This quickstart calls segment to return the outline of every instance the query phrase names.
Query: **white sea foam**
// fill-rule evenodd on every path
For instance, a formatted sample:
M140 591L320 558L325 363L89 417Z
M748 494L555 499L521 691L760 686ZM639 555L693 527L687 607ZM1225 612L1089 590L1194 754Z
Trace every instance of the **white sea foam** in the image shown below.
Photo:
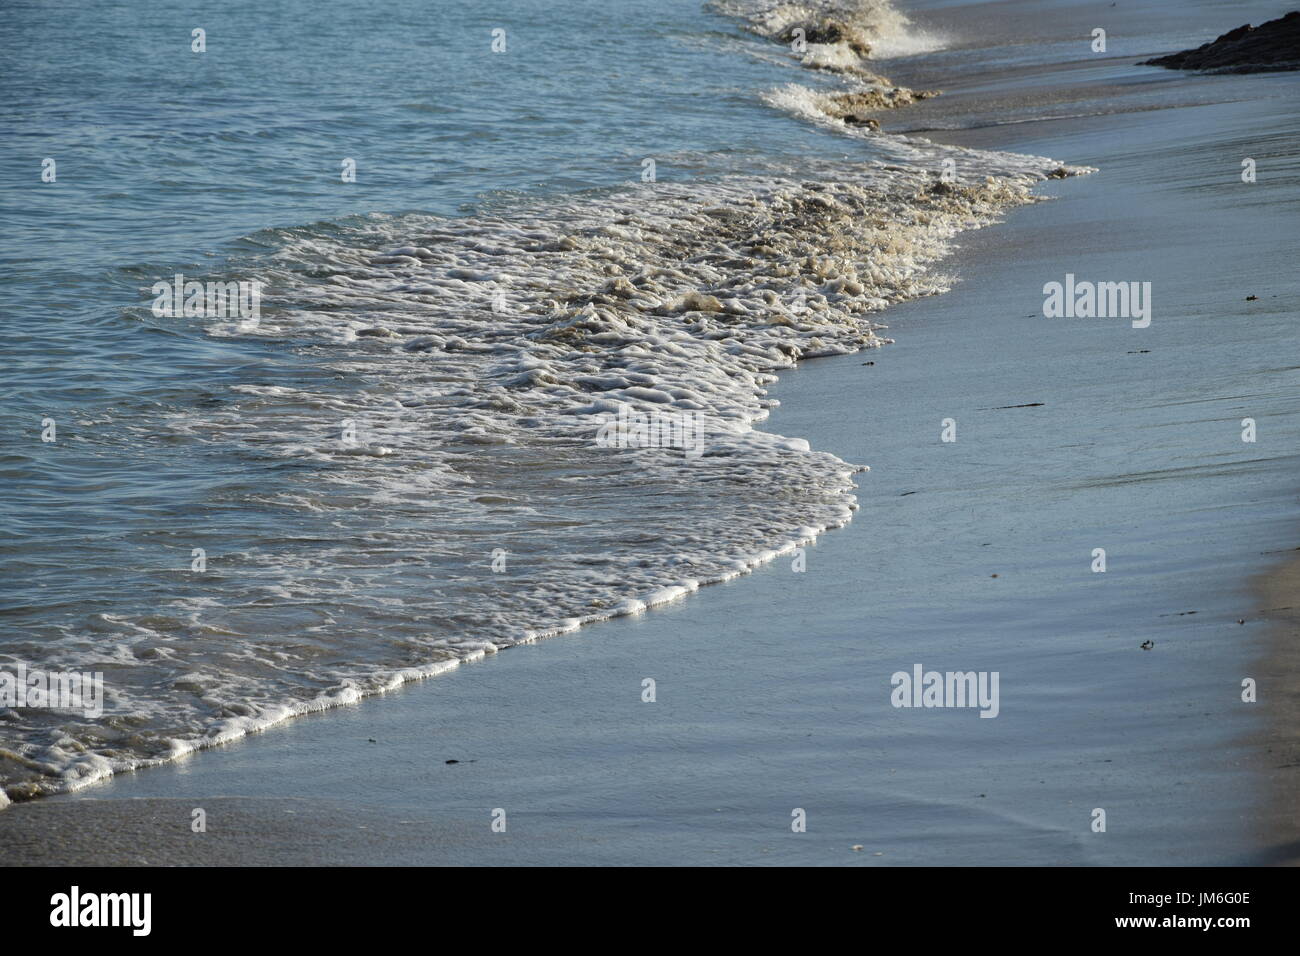
M7 643L8 659L105 672L105 715L95 722L18 710L5 713L1 801L71 788L238 738L299 714L343 705L584 624L643 612L792 553L853 516L854 474L866 469L760 427L774 405L765 388L799 359L885 345L874 318L891 303L945 290L947 281L930 268L956 232L989 224L1046 176L1073 172L1046 158L948 148L844 125L828 93L790 83L763 96L768 104L836 131L870 139L870 162L823 163L687 184L649 184L566 198L518 202L494 216L382 216L260 233L246 241L265 250L231 271L264 284L260 325L252 335L294 362L244 370L225 396L172 415L155 439L196 441L249 476L212 504L222 520L204 575L177 575L175 601L144 614L95 614L89 626ZM874 57L923 42L888 3L787 4L723 0L718 5L770 38L798 22L835 16L869 41ZM702 456L668 444L599 443L601 425L626 408L645 414L689 413L704 426ZM847 75L858 92L869 77L849 43L813 44L806 65ZM251 337L237 321L214 320L205 330L214 337Z
M880 121L875 115L933 96L939 91L916 91L896 86L878 72L881 61L932 51L945 45L942 37L914 28L909 20L886 0L814 0L804 3L775 3L770 0L714 0L713 8L738 19L753 33L788 46L787 60L797 60L800 66L840 77L839 89L822 87L818 91L792 83L763 94L768 103L823 125L828 118L841 128L851 128L859 133L877 131Z
M105 671L105 716L98 722L11 712L6 727L8 765L25 769L5 781L10 797L66 789L236 738L295 715L344 704L509 647L674 600L778 557L851 519L855 465L758 427L773 407L765 388L797 360L882 345L873 317L890 303L944 290L945 280L928 269L956 232L989 223L1059 164L1040 158L955 150L892 137L874 138L885 159L859 164L802 163L798 171L682 185L646 184L594 195L517 204L508 217L373 216L355 223L276 231L253 238L271 251L239 268L266 284L258 338L298 353L310 375L267 374L233 386L226 401L172 416L166 431L205 443L244 463L250 481L229 503L235 530L192 593L146 615L100 615L93 631L9 646L16 657ZM626 406L642 411L687 410L704 421L704 454L693 461L675 447L601 447L595 437L609 413ZM299 537L274 537L257 527L260 512L301 515ZM962 181L939 183L940 161L955 155ZM250 335L234 321L213 320L211 335Z
M948 38L941 34L909 27L905 31L880 37L872 48L872 60L888 60L920 55L944 49L950 44Z
M845 71L858 69L863 59L879 60L915 55L942 49L947 41L940 35L919 29L889 0L808 0L792 3L775 0L712 0L711 6L720 13L740 20L751 32L775 41L791 43L793 29L802 28L808 45L802 61L809 67ZM840 35L829 42L811 42L819 36L813 28L824 30L829 25Z
M740 19L755 32L768 37L778 37L792 26L829 19L861 30L871 40L906 34L911 20L888 0L805 0L801 2L783 2L779 0L713 0L712 6L721 13Z

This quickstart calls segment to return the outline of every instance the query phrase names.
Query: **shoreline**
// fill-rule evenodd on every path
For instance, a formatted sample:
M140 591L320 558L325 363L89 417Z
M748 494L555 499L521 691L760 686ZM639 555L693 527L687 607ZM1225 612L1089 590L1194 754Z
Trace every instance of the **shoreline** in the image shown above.
M88 831L115 832L118 836L116 843L106 847L101 843L79 844L66 842L66 831L62 844L54 850L56 859L59 852L69 854L61 859L77 860L82 853L98 853L101 860L112 860L117 853L119 861L136 852L135 848L143 841L152 840L163 856L162 862L213 862L223 859L246 859L239 856L240 848L251 851L255 848L265 856L253 856L250 861L319 863L334 860L346 859L350 862L382 862L373 855L366 856L368 835L359 842L349 842L348 836L355 837L363 829L382 828L395 844L406 844L405 850L412 862L486 862L501 861L517 863L522 862L555 862L558 853L562 862L578 861L621 862L635 862L637 852L647 852L646 839L631 839L620 848L609 847L609 835L602 836L600 826L594 836L590 824L583 824L574 819L566 819L564 808L574 798L565 795L565 786L541 782L544 778L538 777L538 784L533 795L548 793L557 800L558 811L553 809L551 816L538 818L538 826L529 831L531 836L521 841L509 840L507 852L498 855L493 848L502 846L501 841L493 842L492 836L485 826L479 825L486 808L466 805L449 809L437 807L434 813L421 821L420 826L408 831L401 821L414 814L410 809L402 810L403 803L392 799L370 806L344 800L324 801L309 801L302 805L295 804L291 809L318 814L313 818L325 821L324 829L334 832L334 838L328 843L331 848L328 852L317 844L304 844L299 833L274 826L274 814L286 809L282 802L302 799L292 795L292 789L275 796L249 796L218 802L218 808L223 810L232 830L238 833L229 844L218 843L213 847L204 848L189 836L180 817L188 818L194 797L182 796L161 799L154 796L137 798L150 802L125 804L123 797L110 796L103 799L96 799L86 790L75 794L50 797L31 803L17 804L0 814L0 829L9 845L21 856L24 847L30 847L32 853L38 854L43 841L66 830L68 821L64 818L69 814L76 815L80 826L93 821L94 827L84 827ZM972 274L967 275L967 260L972 258L967 251L960 251L944 263L962 264L962 275L975 291L970 298L965 298L961 287L935 300L914 301L893 307L882 315L887 323L915 324L919 320L932 324L930 329L909 329L898 337L898 343L883 351L867 350L854 355L821 360L812 366L802 365L798 369L783 374L781 382L776 388L779 395L793 390L795 397L787 409L780 409L773 415L772 426L783 434L806 435L814 428L826 429L826 422L816 422L819 407L824 408L827 400L835 401L837 393L848 394L858 380L852 376L866 371L859 360L871 357L880 368L872 371L883 371L886 366L901 366L909 360L912 367L904 374L911 377L919 376L926 361L924 348L906 360L901 357L905 351L910 353L921 341L923 332L929 339L931 363L942 362L942 355L936 355L935 348L949 338L946 333L934 331L935 327L953 319L965 309L978 309L994 314L999 307L1007 312L1005 299L1001 304L990 290L1012 274L1005 266L1000 271L995 263L1000 255L1004 257L1022 252L1034 242L1035 235L1044 235L1043 229L1051 229L1050 223L1055 219L1059 232L1065 211L1061 210L1061 215L1054 215L1050 208L1064 201L1059 199L1051 203L1011 210L1004 218L1023 220L1027 230L1024 234L1017 233L1017 223L1004 223L987 230L962 235L957 244L962 247L975 247L977 260L983 257ZM970 819L968 837L972 845L985 851L995 844L990 835L998 833L1000 838L1006 836L1000 828L1009 820L1024 831L1026 817L1031 821L1023 838L1033 854L1042 854L1041 858L1054 859L1058 862L1102 862L1083 849L1082 837L1066 835L1065 824L1048 823L1052 814L1039 811L1026 814L1023 806L1012 801L991 816L1003 823L990 822L987 815L953 802L951 797L934 798L929 812L925 808L925 800L920 798L925 792L925 786L936 786L935 780L930 777L939 771L943 760L952 758L951 741L946 744L931 742L929 754L938 762L927 768L912 768L919 773L917 781L931 780L929 784L922 783L919 791L914 784L905 790L913 808L895 823L905 836L910 834L913 838L926 830L917 828L922 823L934 823L933 809L946 807L947 820L955 819L967 813L976 813ZM331 735L320 731L322 724L342 713L337 709L317 720L306 717L292 723L293 727L313 725L316 731L299 734L287 728L272 735L260 735L209 753L204 756L234 755L233 759L222 762L236 767L236 774L224 777L216 767L192 766L185 762L174 765L175 773L168 773L171 782L165 782L159 773L168 771L166 767L151 770L149 775L130 775L96 788L96 792L122 791L147 793L151 790L177 789L182 777L190 773L209 781L207 793L211 795L217 793L210 787L224 780L235 780L247 784L258 773L265 773L276 765L268 752L274 750L284 752L293 746L292 737L309 737L322 747L321 740ZM708 631L709 627L721 627L734 626L738 609L747 606L744 599L737 606L732 597L738 589L723 583L716 589L729 595L727 600L719 599L717 609L708 609L703 606L712 599L715 589L710 587L708 596L703 595L685 605L670 606L643 620L635 619L587 627L571 638L576 641L590 642L599 630L605 640L615 640L620 636L626 637L630 630L649 630L670 636L673 630L670 624L674 619L681 620L683 612L696 619L691 626L695 632ZM882 503L876 488L879 483L889 487L900 479L885 468L883 474L865 478L859 482L859 498L870 498L871 508L863 507L850 525L819 542L817 549L812 551L812 564L820 557L822 549L839 552L849 560L860 560L871 552L854 552L850 538L859 545L871 537L868 533L874 527L868 524L869 513ZM347 721L336 721L338 725L360 726L372 718L379 719L378 714L363 714L359 711L377 707L390 701L401 703L393 710L419 711L417 696L433 694L430 688L448 683L423 681L371 702L362 708L352 708ZM834 848L837 852L828 858L815 858L815 862L857 863L912 862L906 859L898 859L896 842L884 849L867 851L873 855L855 854L844 855L843 850L848 838L846 829L844 837L836 834ZM746 591L757 592L759 601L773 602L790 590L789 575L779 581L777 571L770 565L764 574L747 576L750 586ZM738 830L723 828L721 835L714 833L706 834L702 841L704 848L696 853L710 852L724 856L728 852L725 845L727 840L745 832L743 824ZM537 662L535 657L526 667L521 659L519 669L511 665L510 670L521 669L532 676L549 675L547 686L553 691L564 686L563 678L555 673L555 665L540 665L539 671L533 669ZM844 435L828 439L823 437L813 440L813 447L830 451L848 460L864 460L858 452L851 452L827 441L843 441ZM971 141L997 139L998 133L1006 134L1006 129L996 130L968 131L947 131L943 134L954 139ZM788 622L796 620L797 616L781 615L773 611L765 612L760 608L750 611L748 618L740 617L741 627L755 625L757 621L774 618ZM1287 581L1293 582L1297 565L1292 564L1287 574L1272 571L1266 580L1274 582L1267 585L1265 593L1272 594ZM857 608L835 604L832 597L832 604L818 603L817 607L828 607L831 618L838 616L847 621L855 619ZM506 683L489 675L485 682L499 687L489 699L499 704L511 701ZM963 603L960 593L944 604L944 615L951 613L953 608L980 610L980 600ZM945 480L941 474L937 479L931 476L930 483L921 489L926 496L942 494L945 490ZM873 741L872 749L881 754L894 755L901 752L889 744L891 737L887 737ZM930 428L930 421L927 417L922 425L907 415L900 415L895 425ZM367 744L359 742L350 746L351 759L367 759ZM720 672L718 668L728 666L725 660L715 660L704 670L703 677L717 677ZM1085 137L1091 135L1087 129L1088 122L1075 119L1075 133L1065 132L1065 136ZM841 815L852 817L855 812L851 793L845 790L841 795L845 802ZM755 813L774 817L773 833L780 833L784 825L770 806ZM712 752L715 758L722 760L722 755L715 752L717 741L702 741L688 735L689 739L706 748L705 753ZM552 656L572 663L573 645L569 645ZM1293 773L1279 777L1278 792L1284 792L1294 784L1288 782ZM1233 602L1235 598L1225 597L1220 599L1220 618ZM823 670L809 671L809 677L817 673L824 682L833 671L832 667ZM1084 186L1083 195L1094 200L1100 198L1096 189ZM841 752L854 752L854 746L848 739L840 740ZM898 529L916 528L916 523L900 519L896 524ZM817 728L816 732L834 725L815 721L808 724L809 728ZM1070 163L1083 162L1084 157L1067 154L1061 158ZM917 387L907 393L914 397L923 396L928 392L924 387ZM904 798L886 796L878 803L886 809L891 805L891 801ZM1218 783L1226 794L1230 791L1226 773ZM897 654L900 648L883 645L874 649ZM583 712L588 719L595 717L599 719L599 710L593 711L589 708ZM786 754L786 758L799 765L806 765L806 760L800 760L792 754ZM840 706L853 698L853 693L835 699ZM1071 785L1077 791L1081 790L1079 783L1086 775L1075 777ZM1018 147L1006 145L1006 135L995 148L1015 149ZM1016 561L1013 552L1000 555L1002 561ZM423 838L423 851L411 848L412 841L417 843ZM884 710L873 719L887 720L890 715ZM508 657L526 653L526 649L522 647L514 650ZM493 661L493 667L509 663L502 657ZM819 646L824 651L834 647L833 643L822 642ZM484 669L462 669L461 677ZM1193 628L1192 634L1200 622L1194 621L1180 626ZM890 457L892 466L905 455L897 454ZM885 456L876 455L866 459L875 464ZM707 679L700 687L701 692L707 693L709 685ZM1283 809L1277 812L1278 819L1289 819ZM531 720L539 729L547 726L543 721ZM475 683L482 686L481 674L474 673ZM680 851L682 847L681 841L668 840ZM917 483L922 473L906 476ZM538 652L549 650L553 642L548 641ZM1180 715L1165 715L1171 721L1183 719ZM674 746L669 736L661 742L666 746ZM971 345L978 357L981 350L976 342ZM1295 753L1295 744L1293 734L1288 745ZM862 611L861 618L869 618L869 608ZM756 674L763 681L770 679L771 675ZM40 808L40 812L26 812L27 807ZM639 826L651 826L650 821L642 819ZM1083 197L1072 197L1076 208ZM668 666L668 660L658 660L658 666ZM1237 732L1240 725L1233 722L1231 732ZM512 706L523 706L524 702L515 699ZM931 624L941 620L942 616L928 619ZM504 778L498 778L495 785L499 787L509 774ZM952 637L961 631L952 630L945 636ZM983 776L986 782L994 778L986 772ZM1139 783L1129 783L1130 788L1140 789ZM787 856L774 862L788 862L791 857ZM1004 321L1007 332L1015 327ZM994 612L990 621L995 622L1000 618ZM974 800L985 800L985 794L981 793ZM19 827L18 820L26 822L26 828ZM159 841L159 833L171 835ZM497 727L498 731L510 732L506 727ZM787 802L801 798L792 794ZM1146 754L1147 758L1160 759L1154 754ZM979 586L987 586L988 580L981 580ZM918 655L920 660L927 660L929 655ZM960 512L941 512L939 514L954 515ZM1065 371L1072 374L1072 366L1067 365ZM1058 150L1046 154L1057 155L1064 151ZM857 655L852 655L844 663L855 658L862 659ZM795 705L799 702L797 697L788 703ZM893 667L880 666L886 673ZM930 647L932 653L942 653L934 647ZM1140 770L1129 770L1130 774L1140 774ZM616 826L612 832L626 832ZM1017 739L1014 731L1008 742ZM1099 253L1094 249L1091 253L1095 259ZM796 705L790 713L800 713ZM1027 636L1028 632L1018 633L1020 638ZM436 830L436 836L430 837L430 830ZM820 849L830 851L830 846L821 846ZM1207 652L1210 660L1214 657L1214 652ZM303 777L302 782L307 783L311 777ZM1189 477L1183 480L1191 482L1197 479ZM776 648L778 657L784 648ZM581 704L575 701L574 705L581 710ZM1025 149L1026 152L1039 152L1034 149ZM145 776L158 775L146 781ZM1211 790L1217 785L1211 779ZM1031 136L1042 131L1038 127ZM806 370L812 371L809 375L801 374ZM963 729L959 733L968 733L970 729ZM244 750L242 757L235 750ZM1052 192L1061 193L1058 186ZM905 492L894 489L900 496ZM634 810L630 819L637 818ZM816 382L810 381L815 377L821 378ZM584 686L591 689L589 680ZM1079 727L1088 726L1085 720ZM807 857L803 857L804 862L812 861ZM902 739L908 739L908 734L904 733ZM1041 382L1036 390L1042 391ZM440 826L434 828L435 819ZM1183 613L1171 610L1170 614ZM1127 663L1126 667L1139 666ZM966 587L976 587L973 582ZM123 813L129 806L131 812ZM1103 175L1108 171L1102 166ZM775 846L768 851L775 853ZM1091 802L1081 795L1080 799ZM974 529L985 530L976 525ZM1158 645L1163 650L1164 642ZM951 372L960 371L952 367ZM962 421L967 420L963 412ZM1004 579L1009 576L1003 571ZM1284 726L1295 727L1293 723ZM411 796L408 790L406 800ZM949 328L957 328L950 323ZM871 406L863 406L865 411ZM991 613L987 609L981 613ZM989 249L995 250L991 255Z

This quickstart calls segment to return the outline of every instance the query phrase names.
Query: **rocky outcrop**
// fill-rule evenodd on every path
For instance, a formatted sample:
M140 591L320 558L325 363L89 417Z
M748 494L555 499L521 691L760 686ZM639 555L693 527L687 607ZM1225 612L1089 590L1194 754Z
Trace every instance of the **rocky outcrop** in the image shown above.
M1143 61L1145 65L1155 65L1172 69L1193 70L1226 73L1243 73L1296 70L1300 68L1300 11L1293 11L1278 19L1266 22L1257 27L1243 25L1198 48Z

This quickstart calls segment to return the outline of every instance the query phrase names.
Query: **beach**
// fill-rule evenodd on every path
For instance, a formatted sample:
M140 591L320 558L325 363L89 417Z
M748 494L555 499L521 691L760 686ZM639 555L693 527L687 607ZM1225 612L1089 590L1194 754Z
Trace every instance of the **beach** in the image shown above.
M1300 430L1296 409L1294 225L1300 185L1294 74L1201 76L1135 65L1138 59L1202 42L1246 20L1282 12L1265 3L1117 13L1107 54L1089 52L1092 10L1076 4L914 4L915 32L947 39L941 48L881 62L894 83L944 94L879 115L880 127L962 147L1042 155L1097 171L1036 185L1044 201L1005 210L1002 223L962 234L935 271L955 278L953 291L897 303L873 316L892 345L801 361L768 390L778 404L760 428L861 466L853 520L751 571L653 608L471 659L452 671L165 764L0 810L0 863L7 865L1234 865L1295 862L1295 793L1295 466ZM1000 675L997 719L971 708L901 708L891 704L892 676L915 668ZM1044 284L1077 280L1150 282L1150 325L1114 318L1045 318ZM1257 182L1240 178L1246 157L1258 161ZM205 810L206 830L191 829L195 808Z

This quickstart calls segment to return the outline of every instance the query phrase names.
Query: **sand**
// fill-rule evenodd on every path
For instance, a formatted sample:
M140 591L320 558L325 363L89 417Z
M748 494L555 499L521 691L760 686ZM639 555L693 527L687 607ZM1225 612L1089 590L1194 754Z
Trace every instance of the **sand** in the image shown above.
M1261 673L1268 675L1269 682L1260 692L1270 721L1263 741L1248 744L1259 757L1258 775L1264 780L1262 792L1266 799L1257 816L1258 841L1268 848L1263 855L1267 863L1300 865L1300 789L1296 785L1300 766L1300 661L1300 558L1294 558L1260 577L1257 584L1261 618L1269 623L1270 630L1266 653L1261 663Z

